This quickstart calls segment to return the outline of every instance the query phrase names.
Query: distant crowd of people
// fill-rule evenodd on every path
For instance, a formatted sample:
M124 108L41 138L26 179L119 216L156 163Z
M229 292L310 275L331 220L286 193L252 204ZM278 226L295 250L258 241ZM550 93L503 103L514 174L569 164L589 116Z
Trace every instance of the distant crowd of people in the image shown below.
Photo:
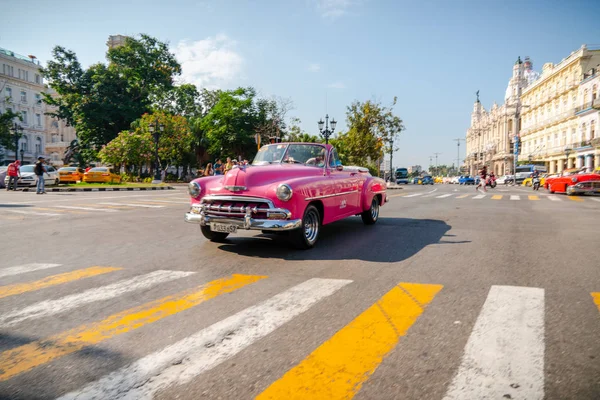
M227 156L226 163L222 163L221 159L217 158L214 164L208 163L205 168L200 170L201 171L200 175L205 176L224 175L236 165L248 165L248 160L239 161L233 160Z

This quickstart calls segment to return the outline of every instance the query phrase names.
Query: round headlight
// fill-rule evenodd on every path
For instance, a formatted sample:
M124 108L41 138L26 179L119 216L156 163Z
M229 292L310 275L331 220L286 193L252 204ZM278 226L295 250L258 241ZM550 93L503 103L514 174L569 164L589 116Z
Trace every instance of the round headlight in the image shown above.
M199 196L201 192L201 186L196 182L190 182L188 185L188 191L191 197L195 198Z
M286 184L281 184L277 187L276 194L278 199L282 201L288 201L292 196L293 192L290 186Z

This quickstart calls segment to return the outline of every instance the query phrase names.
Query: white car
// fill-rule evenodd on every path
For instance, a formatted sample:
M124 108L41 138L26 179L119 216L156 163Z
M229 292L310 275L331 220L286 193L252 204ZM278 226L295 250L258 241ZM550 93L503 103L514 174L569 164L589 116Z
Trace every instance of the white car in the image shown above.
M24 165L20 167L20 174L21 176L18 181L18 186L24 186L33 187L37 186L38 177L34 172L35 165ZM49 165L45 165L47 172L44 173L44 179L46 185L58 185L60 181L59 175L57 170L53 167ZM7 186L9 177L7 175L4 182Z
M461 177L457 176L455 177L453 177L450 181L451 184L459 184L459 178Z
M497 177L496 183L500 185L505 185L513 182L513 180L514 180L512 175L505 175L498 178Z

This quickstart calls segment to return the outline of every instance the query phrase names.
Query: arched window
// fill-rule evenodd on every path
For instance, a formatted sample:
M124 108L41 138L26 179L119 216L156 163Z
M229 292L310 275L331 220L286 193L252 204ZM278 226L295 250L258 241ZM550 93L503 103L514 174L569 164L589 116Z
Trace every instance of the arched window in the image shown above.
M582 101L582 105L584 105L586 102L588 98L588 93L589 93L588 89L585 89L583 95Z
M593 85L592 92L592 99L590 100L594 101L597 97L597 85Z
M37 154L41 154L42 152L42 139L39 137L36 138L35 149L35 153Z
M586 123L582 123L581 128L580 142L581 141L585 141L587 136L587 128Z
M590 140L595 139L595 120L592 120L590 123Z
M22 143L22 149L26 152L30 151L29 150L29 140L28 136L24 135L23 138L24 139Z

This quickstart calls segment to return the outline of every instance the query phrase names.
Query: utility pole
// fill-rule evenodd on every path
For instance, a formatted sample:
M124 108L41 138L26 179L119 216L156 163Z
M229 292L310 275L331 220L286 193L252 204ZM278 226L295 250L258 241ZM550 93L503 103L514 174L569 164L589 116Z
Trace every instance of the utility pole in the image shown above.
M457 161L456 165L457 171L459 170L460 160L460 143L461 141L465 141L465 139L457 138L452 140L457 142L457 157L456 161Z
M434 153L436 160L436 175L439 175L438 158L438 155L440 155L443 153Z
M432 173L432 171L431 171L433 168L433 156L428 157L430 158L430 171L428 172Z

